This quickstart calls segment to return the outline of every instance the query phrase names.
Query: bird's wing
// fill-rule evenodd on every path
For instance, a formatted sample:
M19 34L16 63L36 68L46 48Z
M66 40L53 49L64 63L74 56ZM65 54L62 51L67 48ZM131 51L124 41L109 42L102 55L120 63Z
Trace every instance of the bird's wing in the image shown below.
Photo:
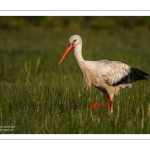
M110 61L106 60L97 61L101 64L100 65L101 69L103 64L102 75L102 76L107 84L111 85L115 85L116 84L125 77L128 76L128 75L130 72L131 67L128 65L124 63L117 61Z

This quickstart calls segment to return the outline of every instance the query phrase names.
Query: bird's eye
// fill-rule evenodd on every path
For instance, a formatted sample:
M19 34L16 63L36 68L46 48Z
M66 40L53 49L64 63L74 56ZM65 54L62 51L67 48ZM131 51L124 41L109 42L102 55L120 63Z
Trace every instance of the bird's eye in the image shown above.
M76 39L72 42L74 43L78 40Z

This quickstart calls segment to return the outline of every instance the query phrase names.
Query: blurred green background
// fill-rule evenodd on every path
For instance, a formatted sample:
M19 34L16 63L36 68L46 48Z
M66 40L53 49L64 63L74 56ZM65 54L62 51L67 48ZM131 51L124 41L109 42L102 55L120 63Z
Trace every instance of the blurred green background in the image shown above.
M81 28L100 29L107 28L111 29L122 28L130 28L141 27L145 27L150 29L150 17L148 16L145 17L141 16L118 16L114 17L110 16L63 16L65 17L58 16L52 17L54 16L47 17L46 15L45 17L41 16L42 17L36 16L34 17L30 16L26 17L20 16L8 17L4 16L6 17L0 17L0 28L5 29L23 29L23 28L36 26L37 27L41 26L45 28L45 27L52 28Z

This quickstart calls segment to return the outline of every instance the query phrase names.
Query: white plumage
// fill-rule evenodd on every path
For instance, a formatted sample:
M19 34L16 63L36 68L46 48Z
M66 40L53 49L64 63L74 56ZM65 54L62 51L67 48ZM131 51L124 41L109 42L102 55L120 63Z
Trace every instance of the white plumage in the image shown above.
M72 35L69 40L69 44L65 52L60 61L60 64L73 48L74 48L74 55L81 71L82 73L84 82L87 88L89 88L92 86L94 86L105 94L108 100L109 104L109 106L103 106L105 105L95 103L90 106L90 109L94 108L99 107L107 108L111 110L111 113L113 113L113 101L114 95L118 94L121 88L130 88L132 87L131 83L136 81L139 80L145 79L145 80L149 79L145 76L148 76L148 74L138 69L130 67L130 66L124 63L117 61L102 60L94 61L87 61L83 59L82 54L82 40L80 36L78 35Z

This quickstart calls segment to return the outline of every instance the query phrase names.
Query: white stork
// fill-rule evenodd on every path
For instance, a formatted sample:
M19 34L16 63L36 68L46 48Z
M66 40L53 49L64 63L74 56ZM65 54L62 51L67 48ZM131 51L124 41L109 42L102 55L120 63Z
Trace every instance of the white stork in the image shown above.
M87 88L91 88L91 85L95 87L99 90L104 93L104 94L107 98L109 103L109 105L107 106L100 104L95 103L90 106L89 109L94 109L97 107L107 108L110 109L110 112L113 113L113 103L114 95L116 95L119 93L120 89L126 88L130 88L132 87L131 83L136 81L139 80L148 80L147 76L149 76L148 74L136 68L132 68L132 67L124 63L117 61L102 60L94 61L87 61L83 59L82 54L82 40L80 36L78 35L72 35L69 39L69 44L59 63L61 63L73 48L74 50L74 55L81 71L82 73L84 82Z

